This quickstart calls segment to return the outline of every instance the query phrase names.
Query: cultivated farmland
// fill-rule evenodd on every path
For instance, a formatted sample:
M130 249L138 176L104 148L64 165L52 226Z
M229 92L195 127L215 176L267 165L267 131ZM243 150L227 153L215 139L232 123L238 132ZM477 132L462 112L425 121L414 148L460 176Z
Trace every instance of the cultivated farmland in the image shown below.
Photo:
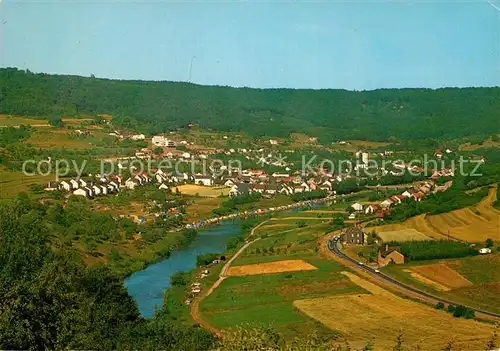
M231 276L241 276L261 274L268 274L285 272L296 271L300 271L313 270L317 269L317 268L306 262L302 260L281 260L283 261L278 261L248 265L236 266L230 267L227 273Z
M475 350L483 349L492 335L493 326L476 321L456 318L445 312L408 300L399 297L353 274L345 273L350 279L372 294L356 294L344 296L332 296L294 301L294 305L305 313L321 322L333 330L339 330L354 348L362 348L372 337L376 350L388 350L393 348L397 335L402 331L405 344L425 350L438 350L446 346L448 341L453 341L453 350Z
M395 241L412 241L427 240L432 239L415 229L411 228L409 229L405 229L393 231L388 231L379 233L378 235L384 242Z
M420 215L409 219L402 223L374 227L369 229L376 231L380 237L385 232L406 229L414 229L434 239L439 239L448 238L470 242L483 242L489 238L500 241L500 211L492 206L496 200L497 192L497 187L491 187L487 196L480 203L473 207L456 210L446 213L435 215Z
M451 289L463 287L472 285L472 283L455 271L444 264L432 264L434 265L415 266L411 268L411 270L429 279L445 286Z
M230 188L226 187L216 187L204 186L192 184L185 184L177 187L182 194L191 195L198 195L204 197L217 197L221 195L226 196L228 195Z

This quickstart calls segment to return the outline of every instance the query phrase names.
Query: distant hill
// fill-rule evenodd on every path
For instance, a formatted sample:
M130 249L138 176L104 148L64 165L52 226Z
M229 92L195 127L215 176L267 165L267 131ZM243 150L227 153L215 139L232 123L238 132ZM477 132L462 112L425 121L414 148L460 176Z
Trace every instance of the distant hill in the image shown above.
M435 90L429 89L387 89L368 91L283 89L261 89L202 86L188 83L114 80L63 75L36 74L12 68L0 69L0 112L9 114L39 116L62 115L66 116L112 114L114 123L124 127L135 128L151 134L171 130L194 122L202 128L225 131L244 131L253 136L287 136L292 132L299 132L320 137L323 142L341 139L402 140L429 138L447 139L475 135L489 135L500 130L500 88L447 88Z

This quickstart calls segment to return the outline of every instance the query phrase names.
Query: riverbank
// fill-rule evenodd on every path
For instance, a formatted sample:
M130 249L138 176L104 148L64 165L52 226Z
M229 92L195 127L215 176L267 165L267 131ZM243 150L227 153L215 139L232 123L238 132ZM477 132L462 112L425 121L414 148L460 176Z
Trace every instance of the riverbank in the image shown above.
M185 228L190 229L196 229L220 223L221 221L235 219L242 219L254 216L262 216L277 212L290 210L293 209L316 204L320 204L326 202L331 201L337 198L337 195L333 195L322 198L297 202L292 204L279 206L247 211L243 211L227 215L221 216L215 216L208 219L188 224L186 224Z
M196 268L196 256L206 253L222 253L227 252L227 245L230 238L243 235L240 225L241 221L245 219L269 216L274 213L292 210L307 206L312 206L331 201L336 198L332 196L319 199L309 200L287 205L252 211L245 211L226 216L215 216L205 221L201 221L195 226L191 226L187 229L197 229L199 233L183 249L173 250L168 258L146 266L132 274L125 280L125 285L131 295L136 301L143 316L150 317L154 315L155 306L163 306L163 297L167 289L171 287L170 277L178 271L189 271Z

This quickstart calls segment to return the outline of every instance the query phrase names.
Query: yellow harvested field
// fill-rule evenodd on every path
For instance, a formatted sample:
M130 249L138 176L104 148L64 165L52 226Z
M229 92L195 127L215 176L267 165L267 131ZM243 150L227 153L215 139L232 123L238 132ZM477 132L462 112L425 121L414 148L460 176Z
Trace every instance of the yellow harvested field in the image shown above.
M473 284L464 277L454 270L444 264L430 264L432 265L416 266L411 268L411 271L415 272L422 276L431 280L437 283L445 286L451 289L463 287L472 285Z
M493 326L473 320L456 318L444 311L439 311L431 307L401 298L351 273L344 273L356 284L367 290L372 294L339 295L294 301L294 305L307 315L319 321L331 329L340 331L354 350L363 347L368 341L373 340L375 350L392 350L397 336L402 332L405 345L414 348L418 345L421 350L439 350L445 347L449 341L453 341L453 350L482 350L491 337L493 330Z
M496 200L497 192L497 187L491 187L487 196L480 203L473 207L456 210L446 213L435 215L420 215L409 219L402 223L373 227L371 229L377 232L380 237L383 232L412 228L434 239L445 239L449 237L455 239L470 242L483 242L489 238L500 241L500 211L492 206Z
M204 197L217 197L221 195L228 196L230 188L222 186L223 187L218 187L204 186L192 184L185 184L177 187L182 194L191 195L198 195Z
M378 233L379 237L385 242L394 241L412 241L431 240L431 238L416 230L416 229L411 228L409 229L404 229L393 231L387 231Z
M78 125L84 122L91 122L95 120L91 118L61 118L62 122L65 124Z
M444 234L438 231L429 224L426 220L426 215L422 215L416 216L409 219L402 223L384 225L370 228L370 230L374 230L379 235L384 232L402 230L412 228L425 235L437 240L446 238Z
M269 274L285 272L296 271L316 270L317 268L310 264L302 260L284 260L282 261L278 261L272 262L238 266L233 266L229 268L227 274L230 276L244 276L248 275Z
M410 274L414 279L439 291L447 291L452 290L448 287L440 284L421 275L420 274L408 269L406 269L402 270Z

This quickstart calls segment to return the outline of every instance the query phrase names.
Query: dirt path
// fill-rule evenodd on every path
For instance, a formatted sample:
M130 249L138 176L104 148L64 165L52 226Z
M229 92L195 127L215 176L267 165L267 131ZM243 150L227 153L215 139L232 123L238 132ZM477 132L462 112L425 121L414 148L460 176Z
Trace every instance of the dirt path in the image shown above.
M219 277L215 283L197 298L193 302L191 306L191 318L199 324L205 328L215 333L219 338L221 335L221 331L200 316L199 305L203 299L212 294L215 289L227 278L227 272L231 265L247 247L256 241L260 239L260 237L246 242L226 263L219 274ZM269 220L265 220L253 228L247 240L255 234L255 230L267 222Z

